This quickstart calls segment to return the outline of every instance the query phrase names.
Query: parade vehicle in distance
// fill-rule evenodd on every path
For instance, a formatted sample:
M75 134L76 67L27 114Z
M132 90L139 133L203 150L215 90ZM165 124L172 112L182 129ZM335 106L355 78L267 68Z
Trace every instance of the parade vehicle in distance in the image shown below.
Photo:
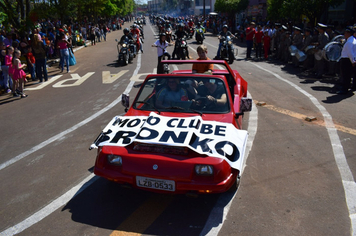
M173 71L169 74L151 74L147 76L131 106L127 95L123 94L122 101L126 109L126 115L114 117L89 148L98 148L94 171L97 175L124 185L155 192L193 195L209 193L220 193L237 187L244 167L247 131L242 129L242 117L245 112L251 110L252 100L247 97L247 83L236 70L232 70L224 60L184 60L165 60L163 64L174 64L184 68ZM209 74L193 74L191 68L192 63L212 63L223 69L218 69ZM216 87L214 95L217 99L209 97L204 91L211 86ZM182 93L177 97L165 95L173 91Z

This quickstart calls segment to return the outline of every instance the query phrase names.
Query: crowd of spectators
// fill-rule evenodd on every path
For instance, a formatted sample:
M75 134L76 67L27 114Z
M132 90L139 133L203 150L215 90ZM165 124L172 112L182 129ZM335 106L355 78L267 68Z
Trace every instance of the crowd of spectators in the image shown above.
M125 21L132 21L131 17L125 17L123 18L101 19L96 23L89 22L85 19L80 23L70 21L63 23L58 20L41 20L35 23L35 27L27 32L20 32L15 29L8 30L0 29L0 64L1 68L0 75L0 93L11 93L15 96L22 96L23 92L15 89L12 76L13 60L12 60L15 50L19 50L21 54L20 60L23 65L27 75L24 81L29 80L43 82L48 80L47 70L48 64L48 60L57 59L61 58L59 67L63 72L63 64L69 64L62 54L63 50L66 46L73 54L73 47L80 46L85 46L88 39L94 46L97 42L106 41L106 33L121 28ZM63 42L63 38L67 42L66 45L60 47L59 42Z
M356 22L337 22L319 23L315 25L305 19L301 21L286 21L272 22L260 19L256 23L249 19L243 19L241 23L237 23L236 29L233 21L223 16L208 16L205 20L194 17L197 21L203 22L205 27L215 34L222 30L223 25L227 25L239 40L240 46L246 46L246 60L272 60L281 63L290 64L305 71L310 75L320 79L326 76L336 77L340 74L340 67L339 62L329 58L324 49L331 42L339 43L339 45L332 45L334 50L330 49L329 53L336 52L340 53L345 40L344 33L346 28L350 26L356 32ZM335 57L335 54L330 54L329 57ZM255 55L251 54L253 50ZM354 37L356 37L356 33L354 33Z

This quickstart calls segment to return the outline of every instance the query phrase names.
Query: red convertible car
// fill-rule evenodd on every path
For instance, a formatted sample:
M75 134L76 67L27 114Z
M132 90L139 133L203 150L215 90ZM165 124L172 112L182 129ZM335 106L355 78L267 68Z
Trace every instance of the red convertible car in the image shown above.
M126 104L127 112L124 116L117 116L113 118L90 147L98 149L94 170L95 174L115 182L146 190L164 193L191 194L224 192L238 185L244 162L244 152L247 140L247 131L241 130L243 113L251 110L252 100L247 97L247 82L224 61L216 60L203 61L199 60L192 61L170 60L161 63L183 66L182 70L176 70L168 74L151 74L146 77L131 107L128 104L128 97L123 94L123 104ZM210 73L192 73L191 67L192 63L213 63L217 69Z

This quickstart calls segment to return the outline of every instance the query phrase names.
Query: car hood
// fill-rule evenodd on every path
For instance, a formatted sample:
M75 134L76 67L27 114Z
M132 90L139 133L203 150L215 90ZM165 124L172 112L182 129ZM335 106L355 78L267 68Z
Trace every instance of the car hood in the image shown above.
M187 147L200 154L204 154L209 156L221 158L227 161L232 168L241 170L243 164L243 160L247 138L247 131L237 129L233 124L221 121L227 119L220 115L216 115L216 118L220 118L220 121L212 120L205 120L200 116L191 116L173 117L161 115L152 112L147 116L117 116L112 119L99 136L92 146L96 147L101 146L127 146L135 142L150 144L165 145L181 147Z

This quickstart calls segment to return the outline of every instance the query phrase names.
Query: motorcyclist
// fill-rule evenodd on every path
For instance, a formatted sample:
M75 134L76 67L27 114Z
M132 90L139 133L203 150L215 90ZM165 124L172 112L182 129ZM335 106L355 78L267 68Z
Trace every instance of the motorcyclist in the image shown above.
M188 37L187 33L184 30L184 24L180 24L178 25L178 29L175 33L176 38L176 42L180 39L185 38L183 37ZM176 54L179 52L177 52L177 48L175 45L174 50L172 54L172 58L175 59ZM187 56L189 59L189 52L187 49Z
M143 50L140 38L140 31L137 26L138 25L134 24L131 31L132 35L135 36L136 34L136 40L137 48L141 50L142 54L143 52Z
M125 43L126 42L130 39L133 40L133 38L131 34L130 35L130 30L127 28L126 27L123 31L124 34L121 38L119 42L121 44Z
M229 36L233 38L235 38L235 37L229 30L228 32L228 27L227 25L223 25L223 30L218 34L218 38L220 41L218 49L216 58L220 59L220 52L222 45L222 44L221 40L224 36L225 38Z
M204 33L206 32L204 27L202 26L200 22L197 23L196 32L196 40L197 38L197 32L200 28L201 29L203 30L203 34L202 35L204 40L205 38L205 34Z
M191 18L188 23L188 27L191 29L192 28L194 28L194 23Z

